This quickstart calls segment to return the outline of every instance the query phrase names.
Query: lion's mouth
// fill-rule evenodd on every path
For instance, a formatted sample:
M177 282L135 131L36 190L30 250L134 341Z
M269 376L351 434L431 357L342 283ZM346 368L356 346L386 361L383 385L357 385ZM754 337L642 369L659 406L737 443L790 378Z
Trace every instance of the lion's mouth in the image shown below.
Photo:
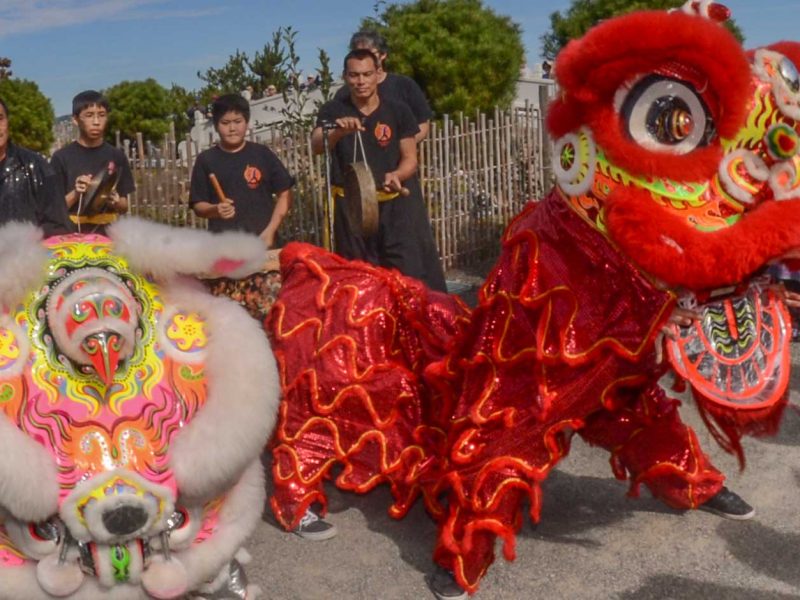
M729 226L713 231L701 231L691 226L682 218L654 203L648 191L633 189L617 189L609 197L606 207L607 227L611 239L647 273L671 287L695 290L707 290L736 284L748 278L772 260L779 258L800 245L800 221L796 219L800 205L800 199L765 202L749 211Z
M188 590L188 579L185 568L173 552L175 545L182 546L195 535L197 528L196 515L179 507L166 521L166 529L151 536L106 543L76 539L62 520L56 516L45 522L36 524L6 523L8 533L34 558L38 558L37 577L43 589L54 596L64 596L75 593L87 575L96 579L100 586L109 589L119 584L140 585L151 595L157 598L179 598Z

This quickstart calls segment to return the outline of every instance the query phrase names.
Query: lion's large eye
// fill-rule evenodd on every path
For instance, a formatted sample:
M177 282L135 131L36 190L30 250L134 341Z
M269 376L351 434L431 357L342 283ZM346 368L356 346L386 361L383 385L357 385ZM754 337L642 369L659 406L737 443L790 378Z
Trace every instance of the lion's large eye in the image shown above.
M796 66L792 61L785 57L783 57L780 62L779 69L781 76L790 90L795 93L800 92L800 75Z
M630 137L644 147L652 150L677 154L685 154L699 147L708 145L716 135L715 125L709 110L694 89L685 83L674 79L654 75L645 78L638 82L629 90L624 89L619 92L627 92L621 100L619 108L624 124Z

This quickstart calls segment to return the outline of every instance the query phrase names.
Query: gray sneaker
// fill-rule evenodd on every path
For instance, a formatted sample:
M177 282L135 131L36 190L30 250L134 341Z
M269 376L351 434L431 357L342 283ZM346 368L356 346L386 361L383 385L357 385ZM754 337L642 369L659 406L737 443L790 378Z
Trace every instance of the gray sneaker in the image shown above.
M725 518L736 520L747 520L752 518L755 514L755 509L746 502L736 493L723 486L718 493L706 502L698 507L699 509L714 513Z
M301 519L297 528L292 531L300 537L312 541L323 541L335 537L338 532L335 526L320 517L309 508Z
M468 596L467 592L457 583L452 572L441 567L437 566L433 574L430 575L428 582L430 588L437 600L466 600Z

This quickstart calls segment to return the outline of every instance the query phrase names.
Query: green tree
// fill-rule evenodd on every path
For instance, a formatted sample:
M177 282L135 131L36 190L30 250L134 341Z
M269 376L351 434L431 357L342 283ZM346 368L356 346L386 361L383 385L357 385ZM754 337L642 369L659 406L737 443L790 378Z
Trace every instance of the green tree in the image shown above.
M438 113L489 111L498 105L504 107L512 102L524 55L520 26L507 17L498 15L479 0L418 0L408 4L375 5L384 10L378 19L370 18L362 20L362 29L377 29L387 40L389 48L388 69L412 77L424 90L434 110Z
M261 51L257 51L252 59L246 58L246 63L253 77L254 98L261 97L269 84L275 85L277 89L284 90L288 82L285 64L287 59L282 39L282 29L273 32L271 43L265 44Z
M310 101L309 90L305 88L300 67L300 58L296 51L296 31L290 26L281 30L281 39L286 48L286 56L284 67L288 82L282 92L285 105L281 112L284 118L284 125L289 129L297 127L304 128L309 128L313 125L315 116L305 109ZM330 68L330 58L324 50L319 49L318 59L320 64L316 71L320 78L320 87L322 99L314 102L317 109L325 102L332 97L331 88L333 78Z
M552 61L561 49L572 39L579 38L600 21L636 10L651 9L668 9L680 7L684 4L685 0L574 0L564 14L557 11L550 14L551 29L541 36L541 53L544 58ZM741 42L744 38L741 31L733 20L725 24Z
M142 81L123 81L107 89L104 93L110 104L109 122L107 135L112 141L116 131L120 131L123 138L134 139L137 132L141 132L145 140L159 144L169 129L169 123L174 111L169 91L153 79L149 79Z
M251 71L247 54L237 49L234 55L230 56L226 64L219 68L210 68L203 72L198 71L197 76L206 83L202 91L203 98L207 100L214 96L229 93L238 93L250 86L254 88L258 85L258 81Z
M9 112L9 125L11 133L11 139L18 144L43 153L49 153L54 139L53 128L55 117L51 101L41 93L36 83L28 80L12 78L1 78L0 83L0 95L8 106Z
M195 94L178 85L173 83L168 91L170 118L173 122L175 127L176 140L182 140L190 130L193 123L193 110L196 102L195 98Z

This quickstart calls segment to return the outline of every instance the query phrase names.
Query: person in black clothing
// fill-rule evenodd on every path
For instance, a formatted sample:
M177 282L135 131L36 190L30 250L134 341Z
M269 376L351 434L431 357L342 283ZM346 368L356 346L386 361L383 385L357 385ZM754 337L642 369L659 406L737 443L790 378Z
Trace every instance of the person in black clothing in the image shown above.
M123 151L105 142L104 137L108 120L109 106L108 101L99 92L88 90L76 95L73 99L72 109L73 121L79 129L78 140L55 152L50 162L58 177L61 192L73 221L81 232L104 234L106 226L117 219L117 215L128 211L128 197L135 189L134 179L126 156ZM104 206L97 214L88 214L83 199L94 177L103 176L103 171L118 178L117 183Z
M43 157L35 152L11 143L8 118L8 109L6 103L0 97L0 223L15 221L30 222L40 226L46 236L71 233L73 229L64 204L59 195L55 174Z
M375 31L357 31L351 38L349 46L350 50L363 49L371 50L379 61L378 86L379 97L406 104L413 114L420 130L415 136L417 144L427 137L433 113L425 96L418 84L411 78L406 76L385 71L385 64L388 54L388 48L385 38ZM345 86L337 91L334 98L341 101L347 98L350 94L349 88Z
M217 98L212 105L212 120L220 139L218 145L204 151L198 156L192 171L190 194L190 204L197 215L209 219L209 230L217 232L235 230L244 231L260 236L267 248L275 248L278 229L289 210L292 202L292 188L295 182L283 164L271 150L263 145L245 140L250 114L249 104L241 95L229 94ZM218 180L225 199L220 198L211 182L211 174Z
M334 205L334 235L336 252L347 258L364 260L382 266L396 268L404 274L422 280L431 290L446 291L442 266L435 246L426 208L416 181L417 159L415 136L420 132L415 117L406 105L378 95L379 61L370 50L358 49L350 52L345 59L345 79L351 94L346 99L327 102L319 111L316 127L312 133L312 149L316 154L324 150L323 123L335 123L337 128L329 132L329 144L333 151L332 181L337 199ZM365 237L350 227L341 202L344 168L354 161L357 138L360 134L368 164L379 192L379 226L377 235ZM398 193L404 186L411 192L406 198Z

